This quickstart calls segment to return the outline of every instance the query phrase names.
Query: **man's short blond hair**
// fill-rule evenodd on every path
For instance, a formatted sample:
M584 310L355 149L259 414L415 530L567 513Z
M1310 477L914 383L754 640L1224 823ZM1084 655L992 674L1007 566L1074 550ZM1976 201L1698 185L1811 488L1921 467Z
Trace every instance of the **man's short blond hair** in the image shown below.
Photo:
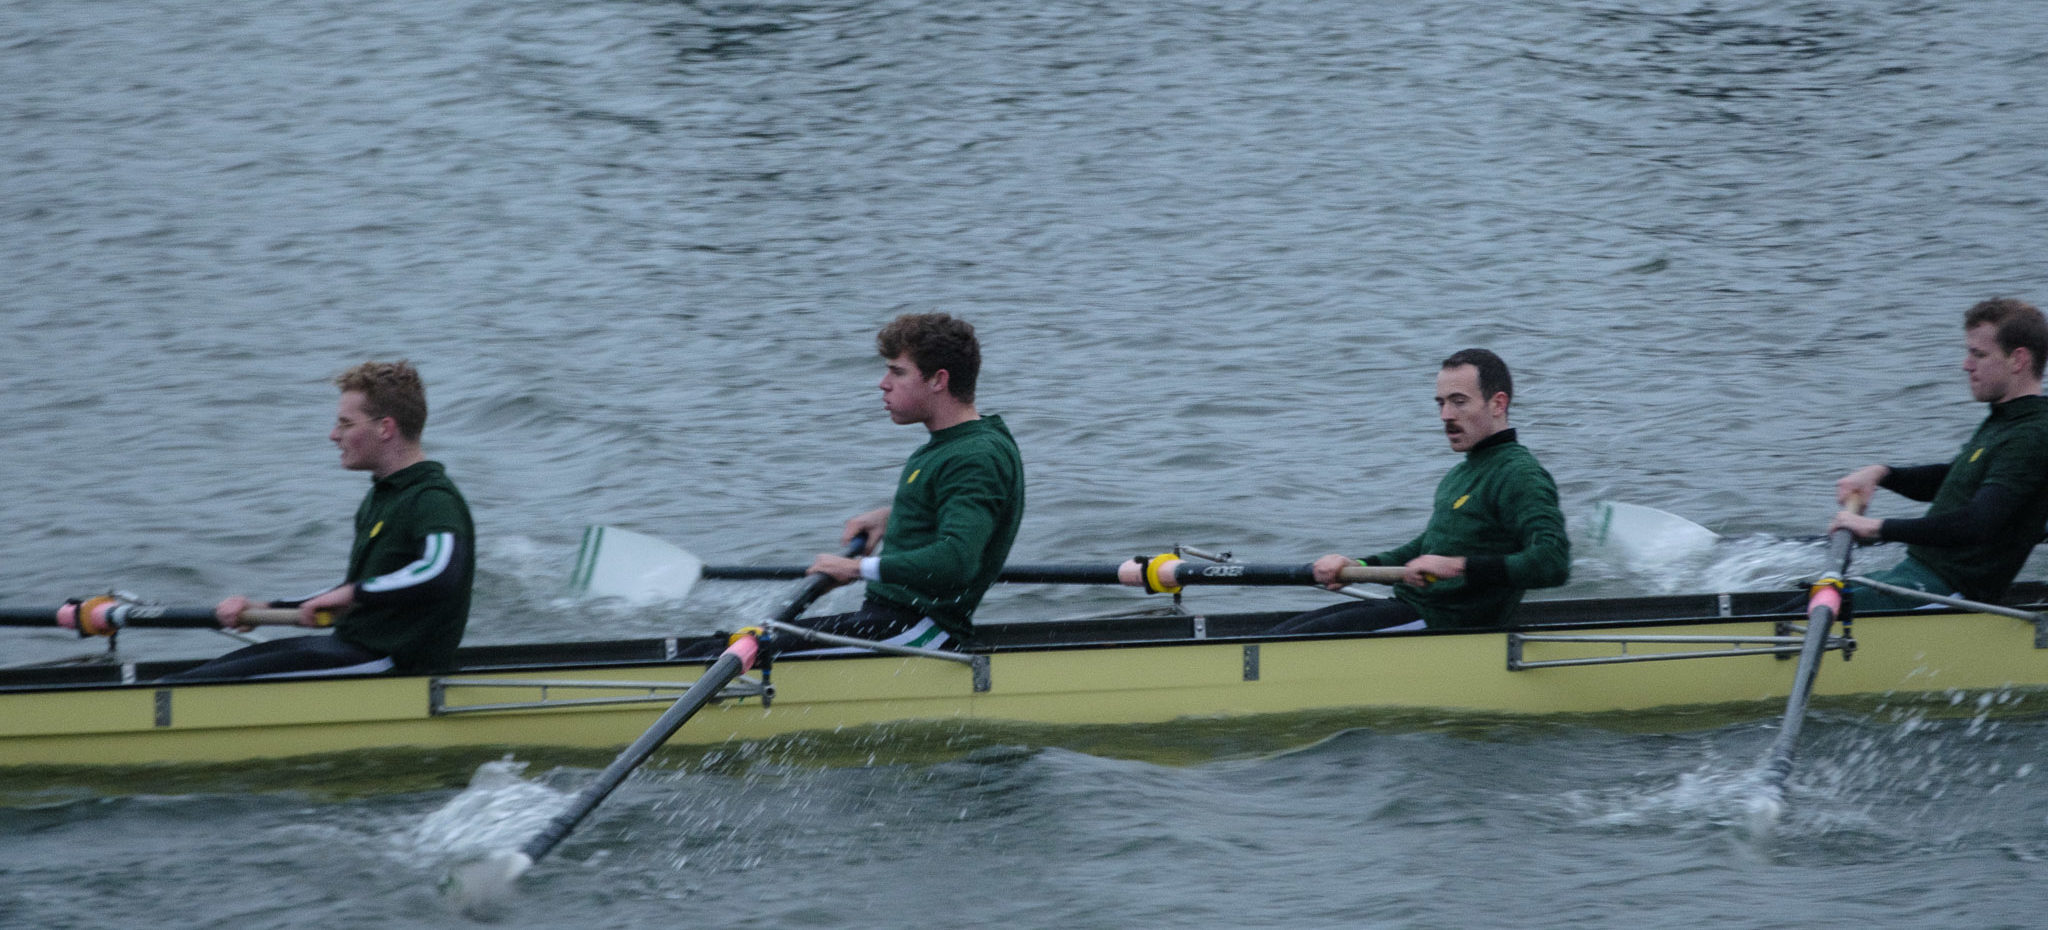
M366 413L375 418L391 417L405 439L418 441L422 435L428 412L423 382L415 368L406 359L393 362L367 361L337 375L333 382L344 392L357 392L364 396Z

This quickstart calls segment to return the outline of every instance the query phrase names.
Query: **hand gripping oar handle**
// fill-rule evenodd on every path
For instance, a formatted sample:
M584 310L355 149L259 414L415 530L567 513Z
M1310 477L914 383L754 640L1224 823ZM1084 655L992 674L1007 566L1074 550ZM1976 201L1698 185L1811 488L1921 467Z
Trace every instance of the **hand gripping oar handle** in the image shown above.
M1803 724L1806 708L1817 674L1820 658L1824 654L1833 622L1841 613L1844 583L1853 551L1854 536L1846 529L1838 529L1828 536L1827 572L1811 587L1808 605L1807 627L1798 666L1779 733L1767 753L1764 765L1764 781L1773 793L1781 793L1792 767L1793 752ZM1845 509L1860 513L1868 501L1860 493L1847 499Z
M751 669L758 655L759 644L755 634L744 633L736 635L723 653L685 694L663 713L653 725L622 752L553 819L519 849L528 866L542 858L569 833L637 768L733 679ZM808 577L799 595L774 618L780 623L792 620L833 585L833 579L822 574ZM865 534L855 537L843 553L850 558L865 549Z

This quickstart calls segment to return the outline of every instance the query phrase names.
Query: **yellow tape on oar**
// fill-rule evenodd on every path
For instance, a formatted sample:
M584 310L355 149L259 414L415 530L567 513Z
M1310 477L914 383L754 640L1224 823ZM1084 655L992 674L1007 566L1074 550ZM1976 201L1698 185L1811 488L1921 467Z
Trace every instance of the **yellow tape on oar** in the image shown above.
M80 636L110 636L119 628L107 617L107 609L117 603L117 598L110 595L100 595L82 600L76 607L76 626Z
M1145 565L1143 579L1148 593L1160 593L1177 594L1182 590L1181 586L1169 584L1161 577L1161 570L1180 561L1179 557L1172 553L1162 553L1155 556Z
M752 637L757 639L766 636L766 629L756 626L752 626L739 629L730 634L727 641L728 647L744 638Z

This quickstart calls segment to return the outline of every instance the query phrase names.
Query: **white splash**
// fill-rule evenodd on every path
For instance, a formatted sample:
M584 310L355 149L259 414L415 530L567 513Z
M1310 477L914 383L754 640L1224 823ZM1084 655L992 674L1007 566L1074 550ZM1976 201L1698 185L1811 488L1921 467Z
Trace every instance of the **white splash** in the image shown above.
M419 857L432 860L465 859L514 848L543 827L569 800L571 795L522 777L527 764L508 757L480 765L468 787L426 818L398 841Z

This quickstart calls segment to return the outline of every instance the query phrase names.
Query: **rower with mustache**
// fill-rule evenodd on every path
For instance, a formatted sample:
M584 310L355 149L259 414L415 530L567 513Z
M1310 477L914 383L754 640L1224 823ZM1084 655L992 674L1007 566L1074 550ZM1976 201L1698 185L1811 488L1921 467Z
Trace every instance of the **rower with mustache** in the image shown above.
M1339 604L1293 617L1273 629L1274 633L1293 633L1494 627L1505 625L1527 589L1563 585L1569 578L1569 546L1554 480L1518 438L1508 419L1513 384L1506 363L1490 350L1474 348L1457 352L1441 363L1434 400L1451 450L1466 455L1437 485L1432 516L1423 533L1402 546L1356 560L1357 564L1404 566L1405 576L1390 599ZM1336 574L1355 560L1332 553L1314 562L1315 581L1333 589L1343 587Z

